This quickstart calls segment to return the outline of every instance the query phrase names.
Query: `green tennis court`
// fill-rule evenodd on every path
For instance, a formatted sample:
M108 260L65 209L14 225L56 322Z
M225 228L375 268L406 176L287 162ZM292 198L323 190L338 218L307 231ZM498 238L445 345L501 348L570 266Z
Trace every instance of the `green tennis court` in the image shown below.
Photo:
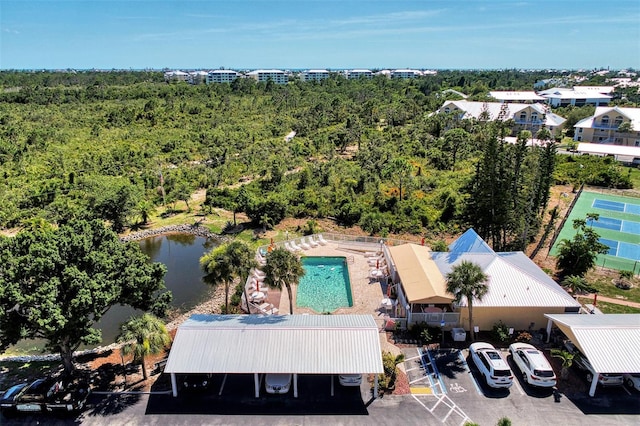
M596 265L618 270L632 270L636 274L640 273L640 198L627 197L593 192L583 191L578 199L550 251L550 255L555 256L558 251L558 244L564 239L571 240L576 232L573 226L573 219L586 219L587 213L595 213L599 215L598 221L587 221L601 237L600 241L608 245L610 249L608 254L598 256Z

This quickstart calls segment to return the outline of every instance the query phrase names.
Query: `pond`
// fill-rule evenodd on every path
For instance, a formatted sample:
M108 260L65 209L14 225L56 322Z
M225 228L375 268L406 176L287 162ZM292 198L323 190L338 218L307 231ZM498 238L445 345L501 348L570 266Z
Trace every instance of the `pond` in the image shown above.
M215 241L206 238L188 234L170 234L147 238L139 241L142 251L150 257L151 261L164 263L167 267L165 282L167 289L172 291L173 295L172 307L182 314L205 300L210 291L211 287L204 283L204 275L199 266L199 258L216 245ZM119 325L137 312L133 308L118 305L112 307L95 326L102 330L102 343L98 346L105 346L114 342L119 330ZM25 340L6 350L7 354L22 353L40 353L43 345L42 341L34 340ZM87 349L87 346L79 349Z

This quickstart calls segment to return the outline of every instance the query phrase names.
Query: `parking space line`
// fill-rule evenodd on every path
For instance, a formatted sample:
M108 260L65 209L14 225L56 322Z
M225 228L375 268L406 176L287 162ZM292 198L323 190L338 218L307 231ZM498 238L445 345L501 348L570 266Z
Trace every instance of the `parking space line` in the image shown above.
M462 351L459 351L458 354L463 366L466 370L470 377L478 394L483 395L484 395L479 385L476 381L474 376L469 367L462 353Z

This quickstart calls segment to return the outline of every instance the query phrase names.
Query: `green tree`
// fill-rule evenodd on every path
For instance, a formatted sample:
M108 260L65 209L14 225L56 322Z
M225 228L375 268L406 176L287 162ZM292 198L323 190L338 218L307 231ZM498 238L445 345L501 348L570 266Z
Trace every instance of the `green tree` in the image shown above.
M569 368L573 365L574 354L562 349L551 349L551 357L555 357L560 359L562 363L561 376L562 379L567 379L569 372Z
M566 288L569 289L574 296L578 294L591 293L596 289L588 284L584 277L574 275L570 275L565 277L561 284Z
M475 340L474 324L473 319L473 302L476 300L481 301L488 291L488 287L487 283L488 277L479 265L472 262L464 260L457 265L453 266L452 270L446 275L447 292L453 294L457 304L464 298L466 299L469 313L469 326L472 340Z
M60 353L66 373L70 374L74 368L72 354L82 344L91 345L101 343L101 332L93 325L114 305L127 305L137 309L163 315L171 299L171 292L162 292L165 288L163 279L166 269L162 263L149 263L147 256L142 253L137 243L121 243L115 233L105 227L100 220L89 221L75 220L54 229L44 229L20 232L16 237L0 239L0 351L24 338L41 338L47 340L46 349Z
M385 177L389 178L398 182L399 188L399 200L403 200L403 184L407 183L411 178L411 174L413 170L413 167L409 161L405 158L401 157L396 157L398 158L394 158L383 168L382 173Z
M559 245L559 251L557 256L556 265L560 271L560 276L567 276L572 275L582 277L591 269L595 266L596 259L598 254L606 254L610 248L599 241L599 234L589 226L588 228L586 219L575 219L573 222L573 227L577 232L571 240L563 239ZM600 215L594 214L587 214L588 220L597 220Z
M290 309L290 314L293 314L293 307L292 286L298 284L300 279L305 273L304 269L300 260L296 255L283 248L280 247L275 249L267 255L266 264L263 269L266 275L264 283L269 287L280 290L286 287L288 294Z
M223 283L225 287L225 312L228 313L229 309L228 301L230 284L238 277L241 281L246 280L250 269L256 264L252 250L243 241L235 241L223 244L215 248L201 257L199 262L202 268L207 274L206 281L215 284L219 282Z
M164 351L171 341L170 336L163 322L159 319L151 314L146 313L139 317L133 317L121 325L120 329L120 333L116 339L118 343L122 343L121 351L123 355L133 354L133 360L141 364L144 380L147 380L148 376L145 360L145 356L158 354Z

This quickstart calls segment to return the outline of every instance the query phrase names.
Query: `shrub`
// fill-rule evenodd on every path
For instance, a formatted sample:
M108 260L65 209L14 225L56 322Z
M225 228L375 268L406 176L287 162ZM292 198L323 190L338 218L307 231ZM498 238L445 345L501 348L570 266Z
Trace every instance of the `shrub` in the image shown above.
M509 328L501 321L499 321L493 325L492 333L495 339L501 342L505 342L506 341L510 338L509 333Z
M620 271L620 277L624 279L633 279L634 275L634 272L629 270L622 270L624 271Z
M525 331L523 331L519 333L516 339L517 342L523 342L527 343L531 341L532 337L533 336L529 333Z

